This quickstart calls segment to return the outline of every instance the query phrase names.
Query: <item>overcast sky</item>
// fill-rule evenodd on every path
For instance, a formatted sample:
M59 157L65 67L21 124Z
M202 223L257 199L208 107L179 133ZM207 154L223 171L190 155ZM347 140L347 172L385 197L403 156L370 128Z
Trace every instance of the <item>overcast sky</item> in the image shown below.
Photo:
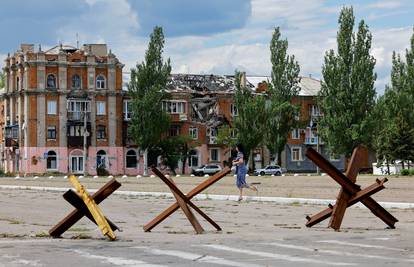
M414 23L414 1L409 0L391 1L333 1L311 0L213 0L204 1L184 0L75 0L67 1L45 0L28 1L20 0L0 0L0 23L1 27L0 54L1 63L8 52L13 53L21 43L40 43L45 48L53 46L60 42L76 46L76 34L78 34L80 43L107 43L112 50L125 65L125 71L142 61L148 41L148 35L156 24L162 26L166 37L165 56L171 58L174 73L196 73L233 74L236 68L245 71L251 75L270 75L269 44L274 27L281 26L282 37L289 40L289 52L295 54L301 66L301 75L321 78L321 67L325 51L336 47L337 18L342 5L353 6L357 24L362 18L368 24L373 35L373 46L372 53L377 60L376 70L378 74L377 91L381 94L389 80L392 51L402 52L408 47Z

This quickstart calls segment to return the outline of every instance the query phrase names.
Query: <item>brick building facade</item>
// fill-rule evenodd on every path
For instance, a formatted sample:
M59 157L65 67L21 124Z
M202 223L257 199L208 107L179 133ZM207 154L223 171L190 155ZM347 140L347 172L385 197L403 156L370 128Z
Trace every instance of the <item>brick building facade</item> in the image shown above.
M35 50L34 45L21 45L20 49L6 58L4 69L6 85L2 94L4 141L1 148L1 161L5 172L20 173L69 172L82 173L85 164L86 172L94 175L99 166L106 168L112 173L124 173L123 162L116 159L125 157L122 136L122 122L119 118L123 108L122 73L123 66L112 52L103 44L88 44L79 49L75 47L59 45L43 52L41 47ZM86 161L83 154L83 137L85 127L87 131L86 146L87 150Z
M50 172L69 173L84 173L84 166L87 174L94 175L102 169L113 175L121 174L134 175L143 174L143 159L137 146L128 138L127 131L129 121L132 115L130 111L130 101L123 79L128 76L122 73L123 66L105 44L86 44L81 48L59 45L43 52L40 47L35 51L34 45L21 45L20 49L7 57L3 68L6 78L5 88L0 95L0 125L4 131L0 132L2 143L0 147L0 166L5 172L18 173L23 175ZM235 85L235 76L176 74L171 74L166 90L171 94L171 99L163 103L163 109L171 115L171 127L167 135L186 135L190 137L193 147L185 169L186 174L191 172L191 168L210 163L222 164L230 158L230 149L217 144L216 140L219 126L231 124L238 111L233 104ZM300 120L304 123L300 129L296 129L290 134L286 148L282 156L282 164L289 172L307 172L316 170L315 165L304 157L306 146L311 145L317 147L324 154L328 153L323 142L318 144L316 119L321 115L316 104L316 96L320 88L320 81L303 76L300 84L301 92L293 101L301 106ZM265 92L267 77L259 77L247 76L244 82L252 91ZM271 162L270 152L263 147L255 150L252 159L257 167L263 167ZM334 158L326 155L338 168L343 169L345 161L343 157ZM86 158L83 152L86 144ZM87 137L84 143L85 128ZM183 168L179 165L178 173Z

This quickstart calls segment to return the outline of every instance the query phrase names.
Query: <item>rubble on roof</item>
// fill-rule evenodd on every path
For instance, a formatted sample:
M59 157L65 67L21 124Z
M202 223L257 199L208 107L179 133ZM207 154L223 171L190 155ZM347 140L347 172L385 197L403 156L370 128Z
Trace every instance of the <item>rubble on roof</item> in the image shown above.
M205 94L218 93L233 93L235 89L235 79L234 75L206 75L184 74L172 74L168 82L167 87L168 92L184 92ZM252 89L254 89L254 86L248 82L248 86Z

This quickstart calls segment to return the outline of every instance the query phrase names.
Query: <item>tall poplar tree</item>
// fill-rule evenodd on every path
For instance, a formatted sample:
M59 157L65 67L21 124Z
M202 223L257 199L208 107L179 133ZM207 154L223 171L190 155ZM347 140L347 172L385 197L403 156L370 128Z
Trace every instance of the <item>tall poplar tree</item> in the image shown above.
M301 68L293 55L287 55L288 43L287 39L282 41L279 26L274 31L270 45L272 69L271 76L272 81L269 85L269 98L267 106L268 121L265 133L266 144L269 150L275 153L275 162L280 165L281 163L281 155L287 142L288 135L297 124L297 117L300 108L292 103L293 97L298 95L300 89L299 85L300 81L299 73Z
M235 77L236 77L235 83L236 89L234 98L238 114L235 118L234 123L234 129L236 129L236 138L237 142L242 144L246 152L245 158L248 160L250 153L262 143L264 139L263 133L267 126L266 119L267 121L267 115L265 111L265 98L263 95L253 94L252 92L243 82L245 78L242 73L236 71Z
M377 103L376 112L377 123L374 138L374 146L376 150L378 158L380 162L385 160L388 163L392 163L396 160L403 160L403 169L404 167L404 161L414 161L414 30L411 39L410 48L406 50L405 61L398 55L394 51L392 59L391 81L391 85L387 86L384 94Z
M162 28L157 26L150 36L150 41L145 56L145 60L135 66L137 67L131 70L131 79L128 88L132 98L132 117L129 126L129 134L139 147L144 150L144 175L148 175L148 165L147 160L148 154L148 150L155 147L159 142L163 133L169 129L170 123L170 119L168 114L162 110L162 101L169 97L165 91L166 86L171 70L170 60L164 61L162 56L164 45L164 37Z
M374 83L376 79L376 73L374 73L375 59L370 54L372 36L367 26L363 20L360 21L357 34L353 32L355 18L353 14L353 8L344 7L341 11L338 22L339 28L337 35L337 51L331 50L326 52L324 62L322 69L323 79L321 87L319 102L323 116L320 120L320 124L318 128L321 134L331 151L336 154L344 154L349 157L352 153L353 149L360 144L370 146L372 140L373 124L372 112L375 105L375 93Z
M1 70L0 73L0 88L6 87L5 86L5 76L3 72Z

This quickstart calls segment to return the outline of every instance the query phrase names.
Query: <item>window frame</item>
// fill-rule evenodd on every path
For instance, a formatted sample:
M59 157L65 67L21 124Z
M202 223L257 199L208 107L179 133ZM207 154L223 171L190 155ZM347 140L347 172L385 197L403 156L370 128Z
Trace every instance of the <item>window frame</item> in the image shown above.
M72 82L71 87L73 89L78 90L82 88L82 80L80 76L81 75L75 74L73 76L72 74L71 80L71 84ZM78 83L79 81L79 86L77 87L75 83L75 77L78 77L79 78Z
M106 77L104 75L100 74L98 76L97 74L95 81L95 85L96 89L101 90L107 89L106 88ZM101 78L103 79L100 79Z
M132 100L131 100L128 99L123 101L123 112L124 120L127 121L131 120L132 116L132 111L130 110L132 105Z
M210 162L219 162L220 160L220 149L218 148L210 148L209 154L210 158ZM213 151L217 151L217 159L213 159Z
M50 74L47 74L46 79L46 88L49 89L57 89L57 79L56 74L52 73L48 73ZM53 77L54 85L55 86L51 87L49 85L49 77Z
M291 133L291 138L295 140L296 140L300 139L301 135L300 133L301 129L297 128L294 128Z
M133 149L129 149L125 154L125 168L130 169L134 169L138 168L138 163L139 165L138 159L138 155L137 151ZM133 158L131 157L135 157L135 162L134 166L128 166L128 163L130 163L128 160L128 158ZM135 154L133 155L128 155L129 152L133 152Z
M96 101L96 115L99 116L105 116L106 114L106 101Z
M49 150L47 153L46 166L46 170L49 171L54 171L58 170L58 157L57 153L53 150ZM53 158L55 162L55 168L49 168L49 163L51 164L52 162L48 160L52 160ZM52 152L56 155L49 155L50 152Z
M298 162L303 161L302 154L302 148L300 147L294 146L296 147L291 147L291 161L294 162ZM294 155L297 153L293 152L297 150L298 152L297 151L298 159L294 158Z
M104 125L97 125L96 128L96 139L99 140L105 140L107 137L106 130L106 126ZM103 132L103 136L102 134Z
M56 126L52 125L48 126L47 127L47 140L56 140L57 138L57 133ZM54 137L49 135L49 133L53 133L54 131Z
M192 126L192 127L189 128L189 135L193 140L197 140L198 138L198 132L199 132L197 127Z
M55 100L47 100L47 115L57 115L58 111L57 108L58 104L57 106L57 101ZM53 107L49 105L53 103L54 103L54 110L53 114L51 109L49 108L51 107Z

